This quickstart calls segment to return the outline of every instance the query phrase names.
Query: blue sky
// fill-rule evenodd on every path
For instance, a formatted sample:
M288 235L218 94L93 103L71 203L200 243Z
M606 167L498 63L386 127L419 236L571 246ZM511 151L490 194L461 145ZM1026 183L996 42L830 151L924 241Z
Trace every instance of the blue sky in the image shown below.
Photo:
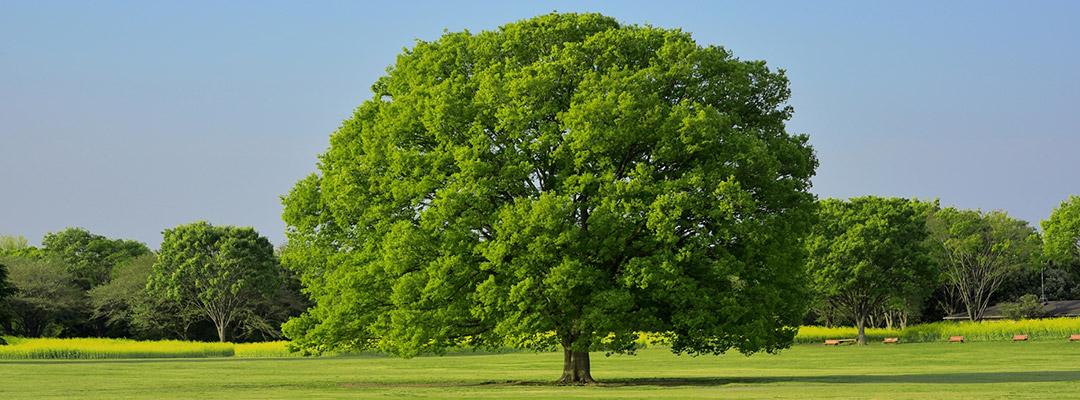
M276 244L285 241L278 197L315 168L316 156L328 147L328 136L370 93L369 87L414 39L436 40L445 29L479 31L551 11L598 12L626 22L690 31L701 45L723 45L741 59L760 59L787 71L793 92L790 131L809 134L821 162L812 190L823 198L872 195L931 198L962 208L999 209L1036 224L1070 194L1080 194L1080 43L1080 2L819 2L770 1L712 2L470 2L291 2L131 1L69 2L0 0L0 233L24 235L36 245L45 233L76 225L109 237L136 239L158 249L162 230L197 220L254 227Z

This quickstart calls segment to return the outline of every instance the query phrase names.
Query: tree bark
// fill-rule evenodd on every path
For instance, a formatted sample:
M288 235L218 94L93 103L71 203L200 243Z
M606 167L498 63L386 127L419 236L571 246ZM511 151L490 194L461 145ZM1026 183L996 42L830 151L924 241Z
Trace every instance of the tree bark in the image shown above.
M220 342L223 343L225 342L225 328L224 324L220 323L217 323L216 326Z
M865 333L865 325L866 315L861 315L856 319L857 329L858 330L857 343L859 345L866 345L867 341Z
M557 383L564 384L582 384L595 383L595 379L591 378L589 352L574 351L570 346L564 345L564 362L563 373Z

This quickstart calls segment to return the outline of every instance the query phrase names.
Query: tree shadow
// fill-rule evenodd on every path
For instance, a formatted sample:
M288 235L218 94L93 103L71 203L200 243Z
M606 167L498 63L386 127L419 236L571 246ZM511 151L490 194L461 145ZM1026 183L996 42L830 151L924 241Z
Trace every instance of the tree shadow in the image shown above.
M1044 370L1042 371L983 372L936 373L930 374L863 375L832 375L785 377L777 379L778 381L814 383L852 384L875 383L917 383L940 384L1015 383L1028 383L1074 381L1080 381L1080 370L1064 370L1050 371Z
M778 383L828 385L867 384L972 384L995 383L1030 383L1080 381L1080 370L997 372L944 373L877 375L830 375L767 377L687 377L606 379L586 386L613 387L634 387L643 386L666 387L688 386L697 387L713 387L755 385ZM448 382L437 384L448 386L491 387L510 386L560 386L553 381L493 381L478 383L463 383L456 384Z
M916 384L920 383L935 384L1021 383L1059 382L1068 381L1080 381L1080 370L1041 370L1043 371L977 372L910 374L854 375L826 375L767 377L670 378L613 379L600 382L604 386L720 386L744 384L792 383L829 384L861 384L884 383Z

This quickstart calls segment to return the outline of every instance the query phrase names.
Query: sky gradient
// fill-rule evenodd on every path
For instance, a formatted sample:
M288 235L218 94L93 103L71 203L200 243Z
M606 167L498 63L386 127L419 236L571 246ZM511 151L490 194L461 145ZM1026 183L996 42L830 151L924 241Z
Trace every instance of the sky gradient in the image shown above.
M743 60L766 60L771 67L788 71L795 113L788 131L809 134L820 161L813 191L821 197L884 196L939 198L945 206L1003 210L1034 225L1070 194L1080 194L1080 43L1080 2L867 2L570 2L475 2L466 6L443 2L313 2L69 2L0 0L0 233L22 235L36 246L44 234L75 226L113 238L135 239L159 249L162 230L195 221L254 227L276 245L285 241L279 196L315 169L316 157L328 147L328 137L371 93L369 88L406 46L437 39L445 30L477 32L549 12L599 12L624 22L690 31L700 45L722 45Z

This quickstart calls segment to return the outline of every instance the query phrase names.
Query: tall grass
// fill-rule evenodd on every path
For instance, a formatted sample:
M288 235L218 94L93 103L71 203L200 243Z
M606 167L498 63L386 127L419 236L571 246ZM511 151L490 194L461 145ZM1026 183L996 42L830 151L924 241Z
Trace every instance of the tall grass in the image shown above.
M75 338L71 339L31 339L5 336L9 345L0 346L0 359L87 359L248 357L278 358L285 357L302 357L300 353L289 352L284 341L245 344L190 342L170 340L154 341L138 341L126 339ZM1071 335L1080 333L1080 318L1057 318L1036 320L965 322L938 322L914 326L903 329L866 328L868 342L879 342L886 337L899 337L902 342L945 342L952 336L964 336L966 341L1008 341L1015 335L1029 335L1029 340L1064 341ZM855 327L839 327L829 328L813 326L799 327L794 343L805 344L819 344L829 339L855 338L857 334ZM639 341L640 347L665 346L666 335L643 333ZM489 354L511 352L529 352L521 349L499 349L479 351L469 348L451 350L446 354ZM387 356L381 353L368 351L353 353L344 352L323 354L323 356Z
M0 347L0 359L107 359L130 358L184 358L229 357L234 355L234 345L229 343L209 343L168 340L156 341L138 341L126 339L108 339L90 338L64 339L44 338L40 339L8 338L9 345Z
M950 336L964 336L965 341L992 341L1011 340L1014 335L1028 335L1030 340L1066 340L1071 334L1080 334L1080 318L1056 318L1052 319L1040 319L1015 321L1007 320L972 322L939 322L914 326L907 329L901 335L902 340L918 342L947 341Z
M795 338L795 343L799 344L816 343L822 343L826 340L835 339L853 339L857 337L857 329L854 327L833 327L829 328L817 326L801 326ZM897 329L871 328L866 328L865 331L868 342L881 341L887 337L896 337L901 336L901 331Z
M265 357L269 358L292 357L302 357L301 353L297 352L290 352L286 347L287 341L276 341L272 342L250 343L234 344L235 356L240 357Z
M960 322L944 321L912 326L902 330L896 329L866 328L868 342L879 342L886 337L899 337L902 342L931 342L946 341L952 336L964 336L965 341L996 341L1011 340L1014 335L1028 335L1029 340L1066 340L1071 335L1080 333L1080 318L1054 318L1016 321L1008 320L997 320L974 322ZM800 327L795 343L822 343L828 339L856 338L857 333L855 327L838 327L830 328L811 326Z

